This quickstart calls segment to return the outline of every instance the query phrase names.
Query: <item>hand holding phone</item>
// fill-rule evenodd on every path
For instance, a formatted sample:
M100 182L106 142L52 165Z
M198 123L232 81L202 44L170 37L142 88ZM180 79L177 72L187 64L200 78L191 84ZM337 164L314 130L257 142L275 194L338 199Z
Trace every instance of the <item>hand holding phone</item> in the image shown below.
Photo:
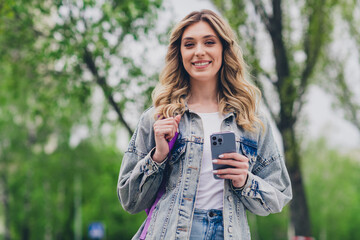
M223 132L221 133L216 133L210 136L211 145L212 153L212 160L217 159L215 164L213 161L214 177L216 179L227 179L231 180L232 184L235 188L241 188L246 184L248 177L249 163L249 159L245 156L241 154L236 152L236 148L235 137L234 133L230 132Z

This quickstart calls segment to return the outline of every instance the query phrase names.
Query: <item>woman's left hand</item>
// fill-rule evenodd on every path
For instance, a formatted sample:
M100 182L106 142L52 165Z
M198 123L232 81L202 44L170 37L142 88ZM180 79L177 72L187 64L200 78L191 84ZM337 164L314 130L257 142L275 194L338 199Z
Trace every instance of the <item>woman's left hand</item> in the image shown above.
M225 153L221 155L220 154L219 159L212 160L214 164L222 164L231 166L233 167L223 169L215 170L212 172L217 175L221 178L224 179L228 179L232 180L232 183L235 188L240 188L244 186L247 180L248 174L249 165L249 161L247 157L238 153Z

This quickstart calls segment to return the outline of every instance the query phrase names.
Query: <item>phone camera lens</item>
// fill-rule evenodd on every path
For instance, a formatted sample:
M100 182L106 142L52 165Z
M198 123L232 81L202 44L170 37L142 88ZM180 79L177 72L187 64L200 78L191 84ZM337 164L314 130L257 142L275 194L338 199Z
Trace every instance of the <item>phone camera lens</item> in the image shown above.
M221 137L220 139L219 137L218 142L221 143L222 141Z
M213 142L213 145L217 145L217 142Z
M214 136L211 138L214 140L216 140L216 137Z

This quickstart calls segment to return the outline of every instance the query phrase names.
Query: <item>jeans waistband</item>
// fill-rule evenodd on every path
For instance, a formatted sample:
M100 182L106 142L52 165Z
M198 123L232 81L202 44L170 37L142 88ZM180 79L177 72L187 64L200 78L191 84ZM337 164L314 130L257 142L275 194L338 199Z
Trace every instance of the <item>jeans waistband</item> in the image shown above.
M194 219L206 219L210 221L213 220L213 221L218 220L222 220L223 214L222 210L214 209L195 209L194 214Z

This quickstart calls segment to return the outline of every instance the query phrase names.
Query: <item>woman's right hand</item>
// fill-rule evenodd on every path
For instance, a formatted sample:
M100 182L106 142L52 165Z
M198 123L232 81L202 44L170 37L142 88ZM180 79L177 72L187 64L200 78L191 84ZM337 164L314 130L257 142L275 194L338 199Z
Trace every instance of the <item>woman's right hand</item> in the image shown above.
M169 148L168 143L175 135L175 134L178 130L178 125L180 121L181 117L181 115L177 115L175 118L173 117L168 118L164 119L160 119L155 122L153 126L155 135L155 141L156 145L155 152L152 157L152 158L155 162L160 163L164 161L169 152Z

